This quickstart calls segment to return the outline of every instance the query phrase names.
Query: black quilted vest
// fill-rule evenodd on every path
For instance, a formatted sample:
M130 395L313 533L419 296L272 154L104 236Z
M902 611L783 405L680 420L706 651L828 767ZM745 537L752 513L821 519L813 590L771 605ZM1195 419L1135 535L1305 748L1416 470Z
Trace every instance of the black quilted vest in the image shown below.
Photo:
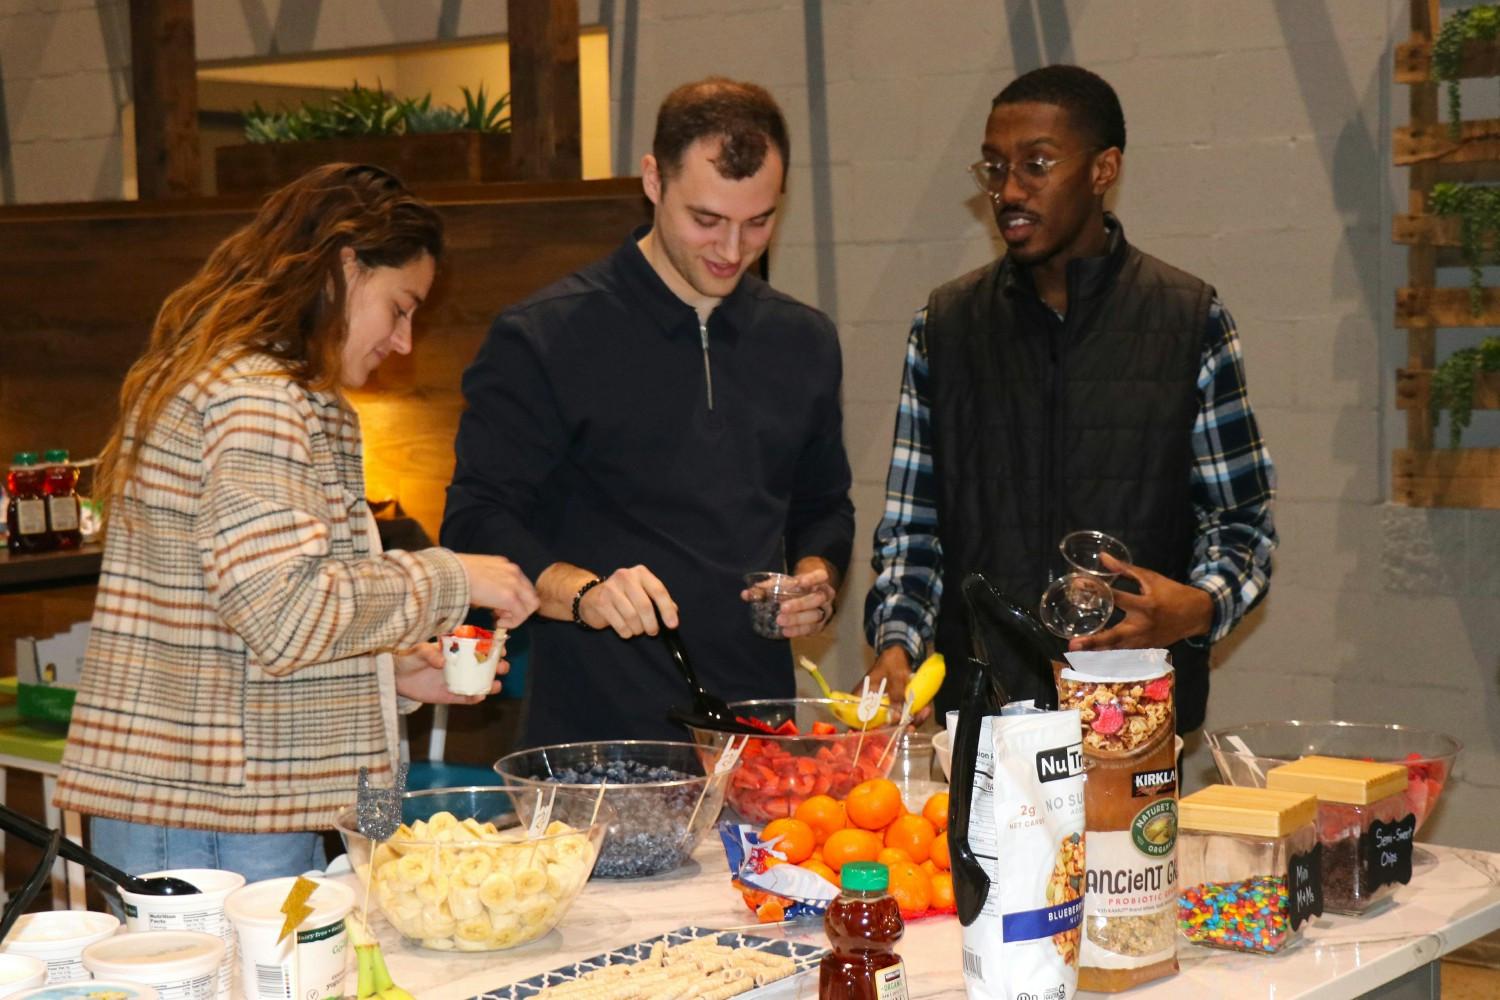
M1213 288L1131 247L1113 216L1105 255L1069 262L1067 318L1061 319L1037 296L1030 275L1004 258L936 289L929 299L925 335L931 380L931 439L939 497L944 589L935 642L951 667L938 707L956 707L966 661L972 652L960 583L975 570L1026 607L1036 608L1047 583L1065 569L1057 544L1068 531L1101 530L1126 542L1136 563L1184 583L1191 564L1196 521L1190 498L1191 434L1199 404L1196 386ZM1179 643L1170 649L1177 672L1177 728L1184 733L1201 726L1208 696L1208 650Z

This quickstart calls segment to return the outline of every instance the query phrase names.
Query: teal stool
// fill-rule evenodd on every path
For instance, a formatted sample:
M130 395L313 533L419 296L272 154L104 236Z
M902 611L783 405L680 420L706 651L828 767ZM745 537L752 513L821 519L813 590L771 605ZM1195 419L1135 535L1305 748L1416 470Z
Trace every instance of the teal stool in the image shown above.
M448 705L435 704L428 748L428 760L410 762L406 787L411 790L499 785L501 779L491 767L461 763L447 763L444 759ZM525 628L511 631L507 639L505 657L510 665L509 672L502 677L502 698L520 699L524 691L527 665L529 658L529 633Z

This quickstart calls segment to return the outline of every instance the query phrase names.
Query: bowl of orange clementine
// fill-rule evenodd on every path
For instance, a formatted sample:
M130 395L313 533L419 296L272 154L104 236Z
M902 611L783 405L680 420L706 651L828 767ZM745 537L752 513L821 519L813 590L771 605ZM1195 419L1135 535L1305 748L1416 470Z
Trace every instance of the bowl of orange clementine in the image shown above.
M886 865L890 874L890 889L906 919L937 913L954 913L954 899L946 832L948 824L948 793L944 789L907 802L895 782L880 777L857 784L842 800L823 793L803 799L792 816L774 819L759 830L760 839L786 863L801 866L839 887L842 868L852 862L878 862ZM767 900L764 893L746 893L746 902L764 918L773 917L784 901Z

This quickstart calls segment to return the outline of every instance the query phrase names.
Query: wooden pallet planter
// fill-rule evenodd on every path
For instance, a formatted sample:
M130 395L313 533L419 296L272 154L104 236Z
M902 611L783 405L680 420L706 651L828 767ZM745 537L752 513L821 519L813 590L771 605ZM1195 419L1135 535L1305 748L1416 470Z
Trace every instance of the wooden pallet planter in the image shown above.
M216 152L217 187L220 194L264 192L280 187L316 166L336 162L367 163L387 169L409 184L506 181L516 178L511 165L511 135L507 133L464 131L274 143L241 144L219 148Z
M1392 241L1409 247L1407 284L1396 292L1396 325L1407 331L1408 357L1396 378L1397 405L1407 420L1407 447L1396 451L1393 458L1393 502L1419 507L1500 508L1500 449L1451 449L1435 447L1430 407L1432 374L1439 360L1438 331L1445 328L1469 328L1500 325L1500 288L1483 289L1479 316L1474 314L1468 287L1438 287L1436 268L1464 266L1457 219L1436 217L1430 213L1429 194L1437 182L1500 182L1500 119L1465 120L1456 141L1439 109L1441 87L1430 80L1432 42L1440 21L1439 0L1411 0L1411 39L1396 49L1394 72L1396 82L1410 85L1409 126L1394 129L1394 164L1409 167L1409 212L1393 219ZM1460 78L1500 76L1500 42L1467 42L1460 57ZM1500 408L1500 376L1485 373L1476 379L1475 410Z

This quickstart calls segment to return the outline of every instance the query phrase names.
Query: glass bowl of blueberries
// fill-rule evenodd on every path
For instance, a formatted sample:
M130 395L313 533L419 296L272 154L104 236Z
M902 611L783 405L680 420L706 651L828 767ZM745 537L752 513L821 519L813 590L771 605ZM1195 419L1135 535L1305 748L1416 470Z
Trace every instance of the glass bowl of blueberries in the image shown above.
M688 861L702 834L713 826L721 810L727 785L738 763L719 774L707 773L695 745L662 741L611 741L552 745L523 750L503 757L493 765L506 784L545 787L561 784L580 787L612 806L616 817L607 829L592 876L619 879L654 876L673 870Z

